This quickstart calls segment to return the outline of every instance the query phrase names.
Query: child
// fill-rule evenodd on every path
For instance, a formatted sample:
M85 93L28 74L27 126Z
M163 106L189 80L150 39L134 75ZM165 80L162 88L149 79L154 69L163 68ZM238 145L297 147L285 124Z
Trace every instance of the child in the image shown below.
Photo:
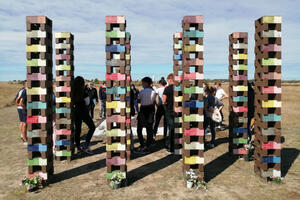
M150 145L152 144L153 136L153 128L152 130L154 120L155 108L155 103L156 95L155 91L151 88L152 83L152 79L150 77L146 77L142 79L142 84L144 89L139 92L138 99L139 99L141 104L137 119L138 123L137 124L137 131L138 137L140 144L140 146L138 150L140 153L147 153L149 150ZM144 139L142 134L142 130L145 126L146 127L147 135L147 139L146 146L145 148Z

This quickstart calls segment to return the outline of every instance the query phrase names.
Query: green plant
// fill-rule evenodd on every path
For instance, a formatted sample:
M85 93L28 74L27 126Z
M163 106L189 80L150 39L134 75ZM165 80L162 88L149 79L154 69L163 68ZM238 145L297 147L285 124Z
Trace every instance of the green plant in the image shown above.
M196 184L198 177L192 169L190 169L190 170L185 172L186 180L190 182L194 182L192 183Z
M278 184L282 184L282 178L280 177L272 177L273 182L274 182Z
M205 181L198 181L197 184L197 189L207 190L207 186Z
M113 174L110 180L111 180L110 185L113 189L117 189L118 188L117 185L120 186L121 182L125 179L124 173L120 172L116 172L118 173Z
M40 188L44 187L43 186L42 182L43 182L42 178L38 175L36 175L32 178L24 177L24 179L22 181L22 185L26 186L28 191L30 191Z

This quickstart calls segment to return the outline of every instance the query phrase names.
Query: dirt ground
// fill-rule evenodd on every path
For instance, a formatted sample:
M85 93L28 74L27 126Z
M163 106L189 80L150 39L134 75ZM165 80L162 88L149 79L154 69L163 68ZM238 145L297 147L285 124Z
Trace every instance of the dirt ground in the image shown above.
M135 156L128 164L129 186L118 190L113 190L109 187L105 178L105 144L103 138L94 138L92 144L93 155L74 160L70 163L66 161L61 162L55 161L55 173L49 186L36 193L27 193L25 188L18 184L26 173L26 148L19 139L17 110L15 106L7 106L21 85L9 85L10 90L7 83L0 83L0 184L0 199L112 199L116 200L125 199L135 200L140 199L146 200L167 199L193 200L200 199L300 199L300 161L299 156L300 150L300 106L299 102L300 96L300 86L296 84L284 84L283 88L282 103L283 126L282 135L286 138L282 152L282 175L284 179L283 184L270 183L262 181L254 172L254 162L246 162L242 159L234 160L228 153L228 130L217 133L217 145L214 149L210 149L205 152L205 178L207 182L208 191L186 189L183 179L182 166L182 161L167 154L159 144L153 149L152 153L141 157ZM228 119L227 102L224 109L226 124Z

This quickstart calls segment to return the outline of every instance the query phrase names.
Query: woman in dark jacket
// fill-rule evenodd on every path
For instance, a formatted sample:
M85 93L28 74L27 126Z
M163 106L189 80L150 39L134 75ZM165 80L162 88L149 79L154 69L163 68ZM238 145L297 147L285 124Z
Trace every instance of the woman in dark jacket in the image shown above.
M75 141L78 152L79 154L82 150L83 151L89 154L93 154L89 147L90 141L92 137L95 130L95 126L93 121L90 115L89 116L89 111L84 99L89 96L88 95L84 89L84 84L85 86L84 80L81 76L77 76L74 81L73 87L72 90L72 97L74 113L75 129ZM84 145L80 146L80 137L81 131L82 121L88 126L89 130L87 134L86 141Z

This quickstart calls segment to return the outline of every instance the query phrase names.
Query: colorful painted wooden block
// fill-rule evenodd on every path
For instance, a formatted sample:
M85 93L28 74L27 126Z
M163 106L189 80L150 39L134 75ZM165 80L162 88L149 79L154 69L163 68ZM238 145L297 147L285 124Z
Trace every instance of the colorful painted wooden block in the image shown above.
M184 31L184 37L189 38L200 38L204 37L204 32L199 30L191 30L187 31Z
M184 73L184 80L200 80L204 79L204 75L203 73L193 72L191 73Z
M184 103L184 107L195 108L203 108L204 107L204 103L205 102L196 100L193 100L189 101L185 101Z
M120 24L125 23L125 16L106 16L105 19L105 23L108 24Z
M203 94L203 87L193 86L191 87L184 87L184 93L187 94Z
M72 144L70 140L56 140L56 145L59 146L70 146Z
M204 17L202 16L184 16L183 21L181 22L186 23L204 23Z
M46 166L47 164L47 159L39 158L35 158L31 159L27 159L27 165L30 166Z
M72 130L64 129L56 129L56 135L71 135L72 132L70 131Z
M56 150L55 155L60 157L65 156L67 157L72 156L72 152L70 151L57 151Z
M191 115L184 114L184 121L187 122L202 122L204 121L204 117L203 115L195 114L189 114Z
M31 74L27 74L27 80L37 80L41 81L46 80L46 74L37 73L33 73Z
M233 144L247 144L248 143L248 139L244 138L233 138Z
M47 150L47 145L40 144L36 144L34 145L28 145L27 147L27 151L30 152L46 152Z
M111 158L106 158L106 165L114 165L118 166L127 164L126 163L126 159L124 158L118 157L115 157Z
M192 143L187 144L189 143L184 143L184 148L187 150L204 150L204 145L203 143L195 142L190 142Z
M27 92L27 95L45 95L47 94L47 90L46 88L34 87L32 88L28 88L26 92Z
M26 52L46 52L46 46L42 45L27 45L26 48Z
M125 52L125 45L108 45L105 47L105 51L108 52Z
M47 121L47 117L37 116L27 116L27 123L33 124L34 123L46 123Z
M193 156L189 157L184 157L184 163L187 164L191 165L200 164L204 164L204 158L202 157L196 156Z
M204 136L204 131L203 129L195 128L192 128L188 129L184 129L184 135L187 136Z
M274 108L279 107L277 108L281 107L281 101L273 100L270 100L266 101L262 101L262 107L265 108Z
M125 151L126 149L126 144L116 143L112 144L106 144L106 151Z
M265 59L262 59L262 64L263 66L282 65L282 63L281 59L273 58L269 58Z
M262 143L262 149L281 149L281 144L276 142L269 142L265 143Z
M118 87L111 87L106 89L106 94L126 94L126 88Z
M110 74L106 74L106 80L118 80L119 81L126 80L126 78L125 74L117 73L112 73Z
M279 156L263 156L262 159L262 163L280 163L281 161L281 157Z
M46 109L47 107L47 102L27 102L27 109Z
M203 45L194 44L192 45L185 45L184 47L184 51L187 52L200 52L204 51L204 49Z
M125 31L113 30L111 31L107 31L105 35L105 37L110 38L125 38Z
M248 70L248 65L240 64L238 65L233 65L233 70Z
M33 30L31 31L27 31L26 33L26 37L29 38L46 38L47 34L47 32L45 31L37 30Z

